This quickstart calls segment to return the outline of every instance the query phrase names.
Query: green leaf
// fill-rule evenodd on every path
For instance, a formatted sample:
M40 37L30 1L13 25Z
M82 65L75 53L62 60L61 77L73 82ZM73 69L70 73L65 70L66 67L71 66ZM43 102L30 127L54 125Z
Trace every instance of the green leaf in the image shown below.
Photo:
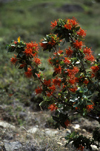
M39 67L40 70L43 71L45 70L45 67Z
M57 73L55 72L53 72L53 77L57 75Z
M27 63L26 66L24 68L25 72L27 72Z
M81 28L79 26L74 29L77 31Z
M66 42L69 42L69 36L68 34L65 38Z
M52 119L59 123L59 118L55 116L51 116L54 118Z

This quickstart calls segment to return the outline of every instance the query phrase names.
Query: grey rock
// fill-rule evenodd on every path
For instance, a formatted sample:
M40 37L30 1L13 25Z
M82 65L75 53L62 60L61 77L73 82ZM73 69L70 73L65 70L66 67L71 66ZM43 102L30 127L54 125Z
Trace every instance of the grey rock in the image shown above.
M74 4L66 4L64 5L58 9L58 11L67 12L83 12L84 10L80 5Z
M20 116L21 119L26 119L24 118L28 115L24 112L20 112L19 116Z
M35 133L40 130L36 127L34 127L30 129L26 132L33 133L34 134Z
M93 151L99 151L99 150L96 145L91 145Z
M15 129L15 126L12 125L6 122L2 121L0 121L0 127L7 128Z
M53 136L54 136L59 133L57 132L59 131L50 129L45 129L45 134L52 137Z
M4 144L6 151L12 151L20 149L22 146L23 145L19 142L17 141L15 142L4 142Z

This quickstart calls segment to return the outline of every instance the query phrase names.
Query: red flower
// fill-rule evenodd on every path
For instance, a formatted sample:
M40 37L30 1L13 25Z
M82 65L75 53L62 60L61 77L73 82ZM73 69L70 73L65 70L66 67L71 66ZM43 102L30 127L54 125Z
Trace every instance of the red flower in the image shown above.
M64 26L65 28L71 30L73 26L74 27L78 25L78 23L77 23L75 18L72 19L68 19L66 24Z
M79 41L77 40L73 43L75 48L80 49L81 49L82 45L83 45L82 41Z
M71 23L66 24L68 23L66 23L64 26L65 28L71 30L72 26Z
M56 27L54 26L57 26L57 22L56 19L53 23L51 20L51 25L52 29Z
M74 79L70 79L67 81L71 84L75 84L76 80L76 78L72 78Z
M20 65L20 68L22 68L26 66L26 63L24 63Z
M77 87L73 88L69 88L70 91L74 93L76 92L77 88Z
M86 32L82 29L80 27L80 29L77 33L78 35L83 37L86 36Z
M50 87L48 88L53 92L54 92L56 88L55 89L55 85L53 85Z
M38 48L38 45L35 41L34 43L32 42L28 43L26 43L26 47L29 48L35 49L37 52Z
M14 41L14 44L17 44L17 41Z
M38 66L41 62L39 58L34 58L34 61Z
M44 90L40 87L36 88L38 89L35 89L36 94L38 94L42 92Z
M89 55L85 55L85 59L92 62L96 60L95 59L93 55L91 54Z
M67 127L70 123L69 119L68 121L67 119L64 123L66 126Z
M99 69L99 67L97 66L92 66L91 68L93 73L96 73Z
M85 55L91 55L92 53L92 52L90 48L86 47L86 49L85 47L83 51Z
M26 77L28 77L28 78L32 77L32 69L30 68L29 67L25 73Z
M66 53L68 57L71 57L73 53L73 49L72 51L70 46L69 49L66 49Z
M10 59L11 63L15 64L17 61L16 56L15 54L15 58L13 57Z
M87 85L89 82L86 78L83 83Z
M26 48L24 52L26 56L32 56L30 57L36 56L38 49L38 44L36 43L30 42L32 43L26 43Z
M69 59L65 57L64 60L65 65L66 64L70 64L70 60Z
M48 61L51 65L52 64L52 60L51 62L52 58L49 58Z
M49 78L49 80L45 80L44 78L44 85L49 86L50 86L51 82Z
M73 16L73 19L69 19L69 21L72 25L73 26L77 26L78 25L78 21L77 23L76 20Z
M57 77L54 79L53 80L54 85L56 85L60 86L61 84L61 79Z
M54 71L57 73L61 73L61 66L59 64L59 66L54 68Z
M9 94L10 98L13 94Z
M63 50L58 50L60 51L54 52L54 55L59 55L63 53Z
M68 75L70 78L76 78L74 77L79 71L78 67L73 67L73 69L67 69Z
M40 44L42 48L43 47L45 50L47 47L47 45L48 43L41 42Z
M51 41L48 42L49 45L54 46L56 44L56 40L55 42L54 37L51 37Z
M55 105L57 104L52 104L47 108L50 109L52 111L57 110L59 108Z
M79 148L77 150L83 151L84 150L84 146L80 145L79 144Z
M51 92L46 92L46 94L49 98L53 93Z
M86 108L88 111L93 110L94 106L94 102L93 104L89 105L86 106Z
M38 78L40 78L40 74L36 74Z
M95 74L92 73L91 76L91 78L95 77Z
M78 107L75 107L75 110L78 110Z

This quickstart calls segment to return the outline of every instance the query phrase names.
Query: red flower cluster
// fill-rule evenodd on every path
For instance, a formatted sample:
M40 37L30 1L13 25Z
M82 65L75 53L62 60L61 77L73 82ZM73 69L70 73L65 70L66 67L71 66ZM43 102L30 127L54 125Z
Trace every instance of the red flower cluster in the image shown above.
M86 78L83 83L87 85L89 82Z
M72 18L74 19L68 19L65 25L64 26L66 29L71 30L73 27L78 25L78 22L77 24L76 19Z
M63 50L60 50L56 52L55 51L54 55L59 55L63 53Z
M51 25L52 29L56 27L54 26L57 26L57 22L56 19L53 23L51 20Z
M64 26L65 28L71 30L72 26L70 22L68 24L67 22Z
M51 65L52 64L52 60L51 62L52 58L49 58L48 61Z
M54 85L56 85L60 86L61 84L61 79L57 77L54 79L53 80Z
M30 42L32 43L26 43L26 48L24 52L26 56L33 57L37 55L38 48L38 44L36 43Z
M40 46L44 48L45 50L47 47L48 43L46 42L42 42L45 40L42 39L40 43Z
M54 92L56 88L55 85L50 86L49 88L52 92L53 93Z
M78 82L78 78L76 77L72 77L74 78L71 78L67 81L71 84L76 84L74 83Z
M92 54L90 55L85 55L85 59L92 62L96 60L95 59L93 55Z
M40 94L43 90L41 87L37 87L39 88L35 89L36 94Z
M92 66L91 68L93 73L96 73L99 69L99 67L97 66Z
M70 124L70 121L68 120L67 119L64 123L66 127Z
M80 27L80 30L76 33L80 36L85 37L86 36L86 32L82 29Z
M64 61L65 64L70 64L72 62L67 58L65 56Z
M22 68L26 66L26 63L24 63L20 65L20 68Z
M84 150L84 146L80 145L78 149L77 150L83 151Z
M49 78L49 80L45 80L44 78L44 85L49 86L50 86L51 82Z
M51 41L48 42L49 45L54 46L56 42L54 39L54 37L51 37Z
M67 50L66 48L66 53L68 57L71 57L73 53L73 51L70 46Z
M74 88L69 88L70 91L74 93L76 92L77 88L78 87L72 87Z
M68 75L70 78L75 78L75 76L79 71L78 67L75 67L74 65L73 69L67 69Z
M50 49L54 46L60 42L60 40L58 36L54 34L49 34L49 36L48 34L46 38L41 40L40 45L43 49ZM49 37L49 38L48 39L48 37Z
M61 66L59 64L59 66L54 68L54 70L57 74L60 73L61 73Z
M34 58L34 62L38 65L42 63L41 62L39 58Z
M59 108L55 105L57 104L52 104L47 108L50 109L52 111L54 111L58 109Z
M94 102L93 104L85 106L87 107L85 108L89 111L93 110L94 106Z
M15 57L13 57L10 59L11 63L15 64L17 61L16 54Z
M72 83L71 87L73 84L73 87L69 88L70 91L74 93L75 93L77 89L76 82L78 82L78 78L74 76L79 72L79 71L78 67L73 67L73 69L67 69L68 75L70 79L68 81L71 85Z
M87 48L84 48L83 52L85 55L84 59L85 58L87 60L92 62L96 60L95 59L93 55L92 56L92 52L90 48L86 47Z
M26 77L30 78L31 76L32 78L32 69L29 67L25 73Z
M87 47L85 47L83 51L84 54L87 55L91 55L92 53L91 49Z
M73 44L75 48L80 49L81 49L83 45L82 41L80 41L76 40Z

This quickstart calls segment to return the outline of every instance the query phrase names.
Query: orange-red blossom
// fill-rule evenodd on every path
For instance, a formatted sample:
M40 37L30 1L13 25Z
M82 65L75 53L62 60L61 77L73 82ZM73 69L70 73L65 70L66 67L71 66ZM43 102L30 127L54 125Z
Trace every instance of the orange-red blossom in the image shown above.
M31 76L32 78L32 69L29 67L25 73L26 77L30 78Z
M84 146L80 145L79 144L79 148L77 150L83 151L84 150Z
M64 123L66 126L67 127L70 123L69 119L68 121L67 119Z
M50 109L52 111L57 110L59 108L55 105L57 104L52 104L47 108Z
M89 111L93 110L94 106L94 104L90 104L92 105L88 105L87 104L86 109Z
M12 64L15 64L17 61L16 55L13 55L16 57L12 57L10 60Z

